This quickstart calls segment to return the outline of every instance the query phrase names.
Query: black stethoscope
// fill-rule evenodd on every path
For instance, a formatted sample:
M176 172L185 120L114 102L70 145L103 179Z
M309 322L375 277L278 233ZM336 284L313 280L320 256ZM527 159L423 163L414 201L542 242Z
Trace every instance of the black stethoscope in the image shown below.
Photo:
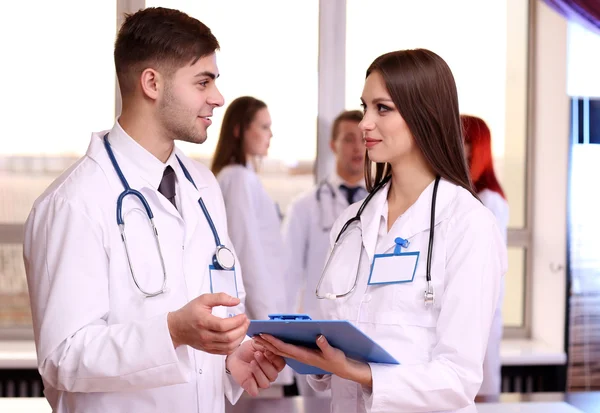
M108 132L104 137L104 145L113 166L125 190L118 196L117 203L117 222L125 248L128 263L132 277L136 286L143 295L147 297L154 297L166 292L167 273L164 260L158 236L158 232L154 223L154 217L151 208L144 196L138 191L130 187L119 166L115 157L108 139ZM140 285L135 275L131 261L125 235L125 224L122 215L122 209L123 199L129 195L133 195L141 202L145 210L153 232L156 245L160 259L163 273L163 281L162 286L159 290L152 292L145 291ZM232 270L235 265L235 257L232 251L221 243L217 230L202 198L197 199L200 207L212 231L216 246L216 250L212 260L214 267L221 270ZM196 185L188 171L180 159L176 156L185 176L192 184L197 189Z
M331 253L323 271L315 292L317 298L322 299L329 299L333 300L344 297L350 294L356 289L358 281L358 267L355 276L354 283L350 290L343 294L338 294L330 293L320 294L319 290L328 268L331 259L335 254L337 248L341 237L351 224L360 222L360 216L374 195L390 181L392 175L388 175L373 189L362 203L355 216L348 220L343 226L337 236ZM430 230L427 257L426 272L427 289L424 293L424 301L426 306L434 303L434 294L433 287L431 283L431 263L434 238L435 216L435 211L437 192L440 179L440 176L436 176L433 189L430 219Z

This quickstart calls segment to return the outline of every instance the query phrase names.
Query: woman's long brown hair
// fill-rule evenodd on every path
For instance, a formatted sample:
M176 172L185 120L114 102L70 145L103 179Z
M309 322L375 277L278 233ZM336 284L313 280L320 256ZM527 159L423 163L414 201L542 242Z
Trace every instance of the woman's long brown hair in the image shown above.
M226 111L223 119L218 142L213 157L211 169L215 176L226 166L232 164L239 164L245 167L247 163L244 141L244 134L254 119L255 115L260 110L268 106L262 101L250 96L244 96L238 98L231 102Z
M457 91L453 75L445 61L435 53L425 49L416 49L391 52L376 58L367 70L366 77L377 71L383 78L390 97L407 125L418 147L436 175L466 189L478 198L472 187L464 152ZM365 161L365 179L369 192L387 176L391 174L393 168L387 163L374 163L366 156Z

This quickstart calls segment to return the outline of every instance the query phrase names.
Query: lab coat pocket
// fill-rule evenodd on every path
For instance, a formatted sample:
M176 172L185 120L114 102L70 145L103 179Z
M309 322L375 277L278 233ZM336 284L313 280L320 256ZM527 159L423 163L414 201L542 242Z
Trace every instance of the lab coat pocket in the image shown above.
M405 325L428 327L435 327L436 321L433 310L425 305L425 298L426 282L414 282L409 284L402 284L394 285L394 289L393 294L394 298L393 305L394 323Z

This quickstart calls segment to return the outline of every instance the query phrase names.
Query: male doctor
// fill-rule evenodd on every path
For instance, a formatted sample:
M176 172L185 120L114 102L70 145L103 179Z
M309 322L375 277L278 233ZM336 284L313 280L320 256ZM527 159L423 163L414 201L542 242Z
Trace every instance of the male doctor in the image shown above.
M288 210L284 224L284 237L290 258L289 269L290 291L300 295L290 298L299 302L297 310L309 315L314 319L319 319L317 299L315 295L315 289L323 269L329 248L329 236L332 225L337 218L350 204L363 200L367 194L364 182L364 166L365 150L359 125L363 115L359 110L341 112L333 122L330 143L330 147L335 156L335 172L313 189L294 200ZM307 384L304 376L297 375L297 385L301 395L314 395L314 391Z
M285 365L284 360L244 339L249 322L243 311L244 292L240 269L227 234L226 215L218 184L208 169L186 157L174 144L175 139L199 144L206 140L213 109L223 105L223 98L214 82L219 75L214 52L220 46L208 27L180 11L150 7L127 17L116 39L114 57L122 98L122 114L111 130L93 134L86 155L54 182L35 203L25 226L24 257L32 309L39 370L44 382L46 396L54 412L224 412L224 395L234 404L245 389L251 396L268 387ZM221 250L214 259L217 245L229 247L229 257ZM153 216L154 229L147 217Z

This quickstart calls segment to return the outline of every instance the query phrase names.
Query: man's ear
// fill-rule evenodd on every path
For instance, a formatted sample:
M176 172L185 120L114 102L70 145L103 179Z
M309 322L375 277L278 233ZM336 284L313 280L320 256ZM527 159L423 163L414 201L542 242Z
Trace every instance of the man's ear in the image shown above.
M140 83L141 89L144 95L153 100L157 100L160 94L160 89L164 87L164 79L162 75L156 70L151 68L147 68L141 73L140 78Z
M330 141L330 148L333 153L336 154L337 152L335 144L336 141L332 139Z

